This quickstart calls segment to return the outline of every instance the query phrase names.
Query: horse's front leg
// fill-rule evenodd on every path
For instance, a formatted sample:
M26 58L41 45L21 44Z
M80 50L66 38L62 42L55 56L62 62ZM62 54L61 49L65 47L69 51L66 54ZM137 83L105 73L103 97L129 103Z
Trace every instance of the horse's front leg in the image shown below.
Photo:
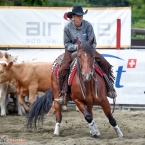
M93 118L93 112L92 111L93 105L89 105L88 107L87 105L87 110L92 116ZM101 135L99 130L94 120L93 119L95 129L96 131L96 133L98 136ZM90 132L91 134L91 129Z
M83 114L85 119L88 123L90 130L90 132L94 138L98 138L97 133L95 126L95 124L93 120L93 117L91 113L89 113L91 111L92 107L91 107L89 112L88 112L87 108L84 103L76 99L77 100L74 100L76 104L79 109Z
M108 100L107 99L103 102L102 102L101 106L105 114L109 120L109 122L113 127L115 131L116 132L118 137L123 137L123 134L117 124L115 119L114 118L111 113L111 110L110 105Z

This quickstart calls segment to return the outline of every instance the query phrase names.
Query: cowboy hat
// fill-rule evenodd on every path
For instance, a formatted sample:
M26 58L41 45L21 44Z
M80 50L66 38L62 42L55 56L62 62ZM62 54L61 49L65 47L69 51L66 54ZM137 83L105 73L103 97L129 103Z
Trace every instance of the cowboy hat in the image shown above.
M68 18L72 18L72 15L80 15L81 16L87 14L88 10L87 9L84 13L82 7L78 5L76 6L74 6L72 10L72 12L68 12L67 15Z

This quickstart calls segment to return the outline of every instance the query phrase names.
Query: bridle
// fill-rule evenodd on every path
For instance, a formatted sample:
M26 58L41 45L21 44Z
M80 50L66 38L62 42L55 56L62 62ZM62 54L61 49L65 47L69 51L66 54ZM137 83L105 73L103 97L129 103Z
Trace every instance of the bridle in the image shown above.
M80 61L79 50L83 48L79 48L78 50L77 48L77 71L79 78L81 90L84 98L86 98L86 93L85 82L87 82L91 81L91 78L93 78L95 82L95 85L96 83L98 87L98 82L96 78L96 74L94 70L95 60L94 52L93 55L90 57L94 60L92 60L93 62L91 68L91 72L88 74L84 74L82 70L82 65L81 67ZM84 51L84 55L86 55L89 53L85 52Z
M86 81L90 81L91 77L92 76L93 76L94 72L94 68L95 58L93 54L91 57L92 60L93 58L93 62L91 68L91 72L87 74L84 74L82 70L82 67L79 60L80 60L80 56L78 55L79 51L78 49L77 52L77 62L79 69L80 74L81 73L84 83ZM84 52L84 54L86 57L88 53L86 52Z

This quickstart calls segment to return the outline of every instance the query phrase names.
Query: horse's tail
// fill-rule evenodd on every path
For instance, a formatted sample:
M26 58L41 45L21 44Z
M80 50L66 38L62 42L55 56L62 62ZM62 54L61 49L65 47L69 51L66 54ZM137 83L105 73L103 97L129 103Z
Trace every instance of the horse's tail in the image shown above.
M33 122L35 127L36 127L36 123L38 119L38 122L41 121L43 125L44 115L44 114L48 112L52 106L52 104L54 100L54 96L51 88L50 90L45 93L45 95L37 99L32 105L27 116L27 127L32 126Z

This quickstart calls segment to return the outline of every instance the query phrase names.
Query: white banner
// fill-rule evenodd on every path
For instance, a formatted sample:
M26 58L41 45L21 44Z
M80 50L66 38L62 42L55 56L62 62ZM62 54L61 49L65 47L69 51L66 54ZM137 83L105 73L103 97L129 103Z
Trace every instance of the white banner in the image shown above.
M98 50L98 52L104 56L110 63L113 67L114 75L116 78L115 82L115 86L118 96L116 100L117 105L118 104L144 104L145 106L145 58L144 60L145 55L145 51L133 50ZM20 62L24 60L27 61L39 61L37 62L49 61L53 62L60 54L64 53L64 49L20 49L22 50L15 49L11 49L13 50L8 50L8 53L12 54L14 56L18 56L19 63ZM110 103L112 103L112 99L109 99Z
M31 8L25 7L0 7L0 47L14 47L23 48L21 47L30 48L63 48L63 32L64 26L69 22L63 17L66 12L73 10L69 8L37 8L29 7ZM88 21L92 24L96 36L97 44L97 48L116 48L116 37L117 23L117 19L121 19L121 47L126 48L131 46L131 9L127 7L125 8L88 8L88 9L88 13L83 18ZM84 8L85 11L87 8Z

